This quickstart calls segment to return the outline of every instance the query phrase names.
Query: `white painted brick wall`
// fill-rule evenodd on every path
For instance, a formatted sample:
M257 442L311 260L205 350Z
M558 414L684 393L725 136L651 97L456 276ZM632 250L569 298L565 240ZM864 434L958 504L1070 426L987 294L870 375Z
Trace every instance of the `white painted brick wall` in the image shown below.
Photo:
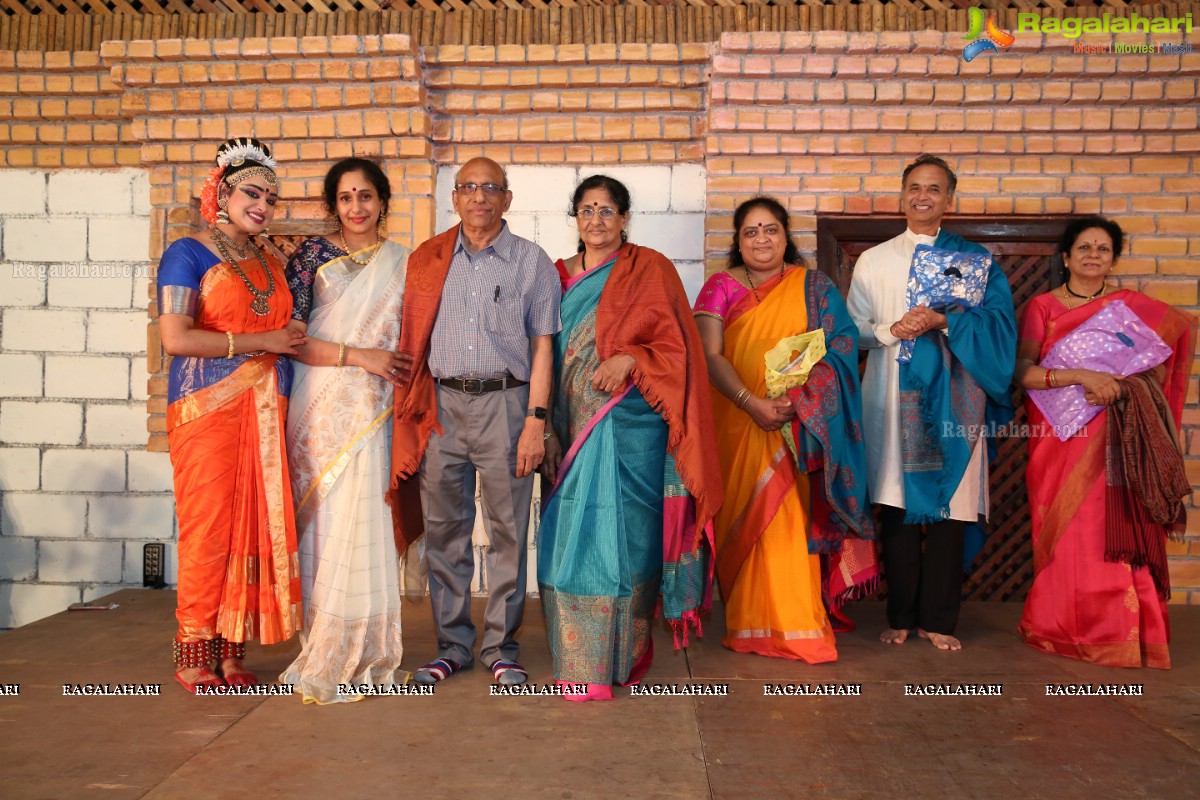
M28 580L34 578L36 574L36 560L37 540L30 538L18 538L6 536L0 536L0 580L17 581Z
M131 399L135 401L145 401L149 396L148 386L149 376L146 359L143 353L131 359L131 372L130 385Z
M678 165L553 167L513 166L506 169L514 199L506 216L511 231L540 244L553 259L568 257L577 251L578 236L576 225L566 214L574 188L583 179L595 174L606 174L621 181L629 188L632 200L632 214L628 230L631 241L659 250L675 263L690 299L694 301L704 281L704 219L706 192L706 171L700 164ZM450 198L457 166L444 166L439 169L437 181L437 230L442 231L459 222Z
M702 165L692 164L682 164L672 167L671 186L671 209L677 212L704 212L706 208L707 187L706 182L706 171Z
M38 555L38 576L40 581L52 583L117 583L121 582L123 559L123 545L118 542L72 540L68 541L44 541L40 543Z
M678 271L688 297L693 304L705 282L705 265L703 261L697 261L675 260L674 263Z
M74 355L66 356L46 356L45 385L45 396L60 398L92 398L125 399L129 397L130 381L129 358Z
M83 496L40 493L6 492L3 498L0 525L4 537L17 536L44 538L72 538L81 537L84 531L86 511L86 500Z
M131 183L132 213L136 216L149 216L151 210L150 199L150 187L148 173L144 171L139 170L134 172ZM130 171L122 171L126 174Z
M151 297L149 289L150 284L149 267L145 271L135 274L134 281L132 304L133 308L145 311L149 308Z
M14 354L0 353L0 397L37 397L42 395L42 356L35 354Z
M40 450L35 447L2 447L0 451L0 491L26 490L37 490L40 484Z
M76 403L52 402L35 402L12 400L0 401L0 443L78 445L82 437L82 406Z
M148 242L150 230L148 217L121 217L99 218L89 218L88 227L88 257L93 261L119 261L130 260L130 248L139 246L135 243Z
M597 173L604 174L621 181L630 191L632 202L632 210L635 215L656 212L664 212L670 210L670 190L673 167L664 165L644 166L599 166L593 170L581 169L580 180ZM568 197L574 186L568 188Z
M104 215L129 214L133 213L132 183L130 171L123 170L104 172L76 170L67 170L48 175L48 212L53 215Z
M169 455L165 453L157 453L135 450L130 450L127 455L128 467L128 489L132 492L149 492L168 493L173 491L173 474ZM0 450L0 459L4 458Z
M45 265L25 263L13 263L5 262L0 264L0 306L40 306L46 301L46 279L39 273Z
M89 501L88 532L92 538L119 539L160 540L171 537L174 531L174 503L171 497L151 497L115 495L95 497Z
M86 333L84 312L53 309L5 309L3 313L3 336L0 340L0 351L6 352L21 351L46 352L81 352L84 348Z
M60 611L70 603L142 582L142 546L148 538L170 543L167 566L174 582L174 521L170 463L166 454L145 453L147 377L145 361L149 273L149 181L145 170L0 170L0 342L0 628L17 626Z
M133 448L144 444L147 437L146 416L145 407L139 403L125 405L89 405L86 416L85 436L88 446L103 445L119 445Z
M145 353L147 316L144 311L122 312L95 311L89 315L87 333L87 350L91 353Z
M0 215L6 216L44 215L46 211L47 173L43 171L29 170L0 170L0 182L4 187L4 191L0 193Z
M0 601L0 627L18 627L65 610L70 604L81 600L82 590L78 584L70 585L57 584L23 583L0 583L0 599L7 595L7 602Z
M64 265L50 275L48 286L48 302L51 306L101 308L129 308L132 302L133 280L136 269L128 265L121 265L89 263L81 265Z
M85 260L87 251L87 221L83 219L57 218L9 218L5 223L5 258L12 261L49 262L68 262Z
M666 215L650 215L634 218L629 228L630 240L657 250L673 260L696 260L702 253L704 237L704 213L683 213Z
M123 492L126 488L126 454L123 450L77 449L48 448L42 456L42 489L51 492Z
M85 587L82 592L82 602L89 602L106 596L116 592L131 587L118 583L111 584L95 584Z

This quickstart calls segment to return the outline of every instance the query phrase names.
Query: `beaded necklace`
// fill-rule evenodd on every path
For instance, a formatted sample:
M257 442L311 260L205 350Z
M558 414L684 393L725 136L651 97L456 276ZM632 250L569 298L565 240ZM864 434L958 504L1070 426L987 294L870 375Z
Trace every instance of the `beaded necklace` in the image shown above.
M236 244L225 234L213 226L209 229L213 235L213 240L225 261L229 263L254 298L250 305L250 309L256 316L265 316L270 313L269 299L275 291L275 280L262 251L249 239L244 247L243 252L247 249L253 252L262 266L267 278L268 283L265 290L261 290L255 287L241 267L238 261L230 253L226 241L236 249Z
M745 272L750 289L754 295L758 303L761 304L761 299L758 295L751 271L747 266L743 265L743 269ZM780 269L780 277L783 276L786 264L781 264Z
M347 244L344 233L339 230L339 236L341 240L342 249L344 250L351 261L361 266L366 266L370 265L381 250L381 245L383 240L378 231L376 231L377 237L376 243L371 247L375 248L365 260L361 260L354 255Z

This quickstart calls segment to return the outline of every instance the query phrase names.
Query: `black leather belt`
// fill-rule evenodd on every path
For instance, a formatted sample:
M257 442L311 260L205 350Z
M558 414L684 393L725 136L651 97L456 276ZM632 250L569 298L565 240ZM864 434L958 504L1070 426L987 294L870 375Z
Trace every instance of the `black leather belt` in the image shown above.
M528 381L523 381L510 376L494 379L475 379L441 378L437 381L440 385L469 394L482 394L527 385Z

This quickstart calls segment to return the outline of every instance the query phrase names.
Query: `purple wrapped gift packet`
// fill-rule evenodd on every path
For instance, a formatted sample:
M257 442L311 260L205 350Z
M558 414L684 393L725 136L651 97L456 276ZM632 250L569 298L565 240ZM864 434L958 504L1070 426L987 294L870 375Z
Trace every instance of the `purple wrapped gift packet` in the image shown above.
M1114 300L1055 344L1039 366L1049 369L1086 369L1125 377L1152 369L1170 358L1173 350L1121 300ZM1029 396L1050 423L1059 439L1064 442L1084 428L1105 407L1089 405L1083 386L1073 385L1059 388L1029 390Z
M917 244L911 263L906 295L906 311L923 305L939 312L954 305L966 308L977 307L983 299L992 262L991 255L965 253ZM912 358L914 341L902 340L897 359L898 363L909 363Z

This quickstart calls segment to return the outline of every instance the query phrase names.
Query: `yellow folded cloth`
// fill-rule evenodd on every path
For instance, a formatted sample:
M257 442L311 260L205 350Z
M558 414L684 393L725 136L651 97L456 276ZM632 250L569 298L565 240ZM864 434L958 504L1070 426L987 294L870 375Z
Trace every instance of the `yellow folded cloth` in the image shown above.
M822 328L782 339L764 355L765 367L765 376L768 398L777 398L790 389L804 384L812 368L826 354L825 333Z

